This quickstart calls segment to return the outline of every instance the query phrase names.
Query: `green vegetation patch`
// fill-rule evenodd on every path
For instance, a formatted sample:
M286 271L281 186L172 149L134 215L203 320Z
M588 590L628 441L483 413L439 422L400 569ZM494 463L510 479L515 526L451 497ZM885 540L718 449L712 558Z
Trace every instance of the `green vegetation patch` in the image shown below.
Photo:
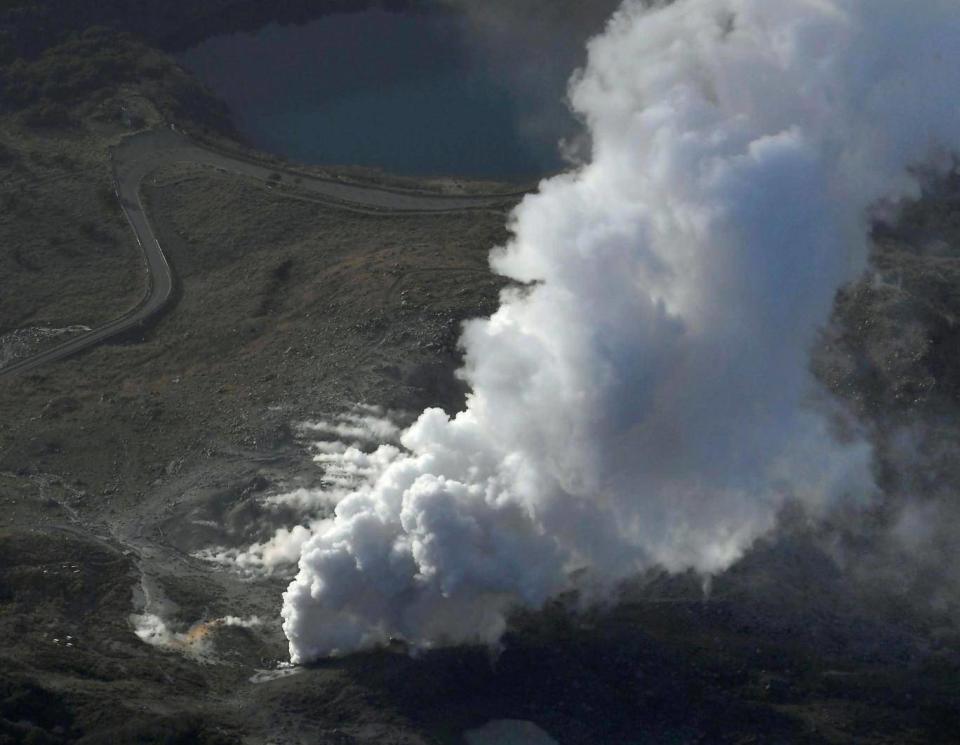
M67 106L75 104L104 87L145 79L156 79L163 73L162 67L150 60L145 48L127 36L100 28L89 30L57 47L48 50L35 61L16 60L0 71L0 100L6 108L15 110L30 106L36 106L54 117L61 116Z

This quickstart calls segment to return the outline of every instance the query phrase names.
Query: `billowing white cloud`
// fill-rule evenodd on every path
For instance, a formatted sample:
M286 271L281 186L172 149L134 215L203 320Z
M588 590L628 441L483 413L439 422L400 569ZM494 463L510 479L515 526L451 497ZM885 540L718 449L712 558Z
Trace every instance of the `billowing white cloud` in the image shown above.
M680 0L652 10L628 1L589 47L589 63L571 86L572 103L588 124L593 143L593 161L577 171L547 181L512 214L513 240L492 256L494 270L530 286L505 292L498 312L464 328L468 408L453 418L429 409L400 438L404 451L391 447L338 502L333 517L314 524L299 550L299 572L284 596L283 619L293 662L370 647L401 636L416 647L499 638L510 606L532 606L570 587L601 595L622 578L653 564L708 573L724 569L771 526L785 499L798 499L814 511L845 497L866 498L871 491L866 444L834 439L808 368L809 351L841 285L863 271L871 208L919 194L913 164L943 169L960 142L960 4L945 0Z

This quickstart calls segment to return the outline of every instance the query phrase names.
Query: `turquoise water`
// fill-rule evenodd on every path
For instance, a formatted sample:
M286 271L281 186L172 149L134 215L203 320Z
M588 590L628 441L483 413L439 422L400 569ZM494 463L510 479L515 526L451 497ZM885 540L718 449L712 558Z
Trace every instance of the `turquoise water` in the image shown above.
M401 15L376 10L329 16L302 26L268 26L256 33L215 37L181 55L180 61L230 106L239 130L259 148L305 163L364 165L408 175L448 175L521 180L563 168L557 141L577 127L562 101L564 88L558 84L555 96L528 97L509 75L510 61L486 59L472 44L466 20L454 14Z

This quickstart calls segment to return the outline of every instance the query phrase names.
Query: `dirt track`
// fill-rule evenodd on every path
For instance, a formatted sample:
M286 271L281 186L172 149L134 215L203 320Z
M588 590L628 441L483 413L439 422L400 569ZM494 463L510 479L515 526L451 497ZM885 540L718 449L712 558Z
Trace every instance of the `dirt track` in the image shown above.
M380 214L428 214L487 209L502 205L517 194L450 195L421 193L382 186L355 183L283 169L241 155L228 153L199 144L172 128L148 130L128 137L112 152L115 192L142 252L147 274L147 289L141 301L121 316L78 336L0 369L0 377L28 372L46 364L72 356L101 343L142 329L166 308L173 298L176 279L141 199L141 189L145 179L162 166L177 163L194 163L264 182L272 188L287 189L289 185L281 182L284 176L295 181L295 190L289 196L351 210L368 211Z

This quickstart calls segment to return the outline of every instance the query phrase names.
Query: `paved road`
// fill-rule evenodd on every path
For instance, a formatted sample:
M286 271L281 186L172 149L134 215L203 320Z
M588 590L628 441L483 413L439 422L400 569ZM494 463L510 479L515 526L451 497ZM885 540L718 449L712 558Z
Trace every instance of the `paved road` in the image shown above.
M117 196L143 253L148 279L147 291L139 304L120 317L60 344L0 369L0 378L28 372L46 364L77 354L103 342L141 329L170 303L175 285L175 277L153 230L140 198L141 184L148 175L163 165L180 162L202 164L263 181L283 170L271 165L203 146L172 130L152 130L127 137L112 153ZM426 213L485 209L501 205L517 195L436 195L342 182L295 171L297 192L334 205L393 213L402 212Z

